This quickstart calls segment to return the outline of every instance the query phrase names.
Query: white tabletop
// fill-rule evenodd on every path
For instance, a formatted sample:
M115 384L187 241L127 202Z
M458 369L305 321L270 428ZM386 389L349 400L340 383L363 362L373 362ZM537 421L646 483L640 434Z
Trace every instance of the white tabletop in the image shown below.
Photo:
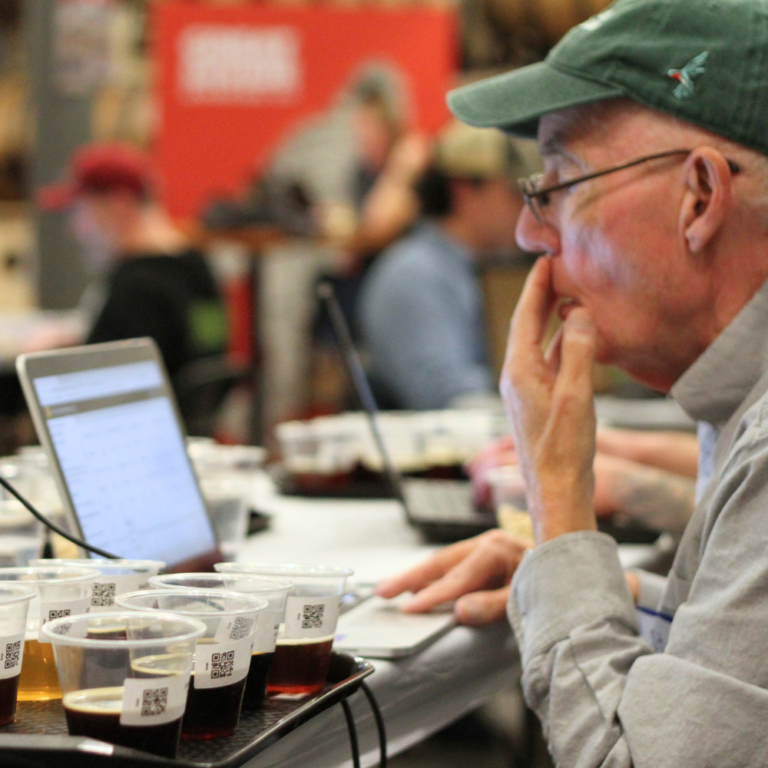
M374 660L376 671L367 681L380 703L386 725L391 755L408 748L489 699L493 694L519 680L519 658L513 636L506 622L483 630L457 627L417 655L394 662ZM371 584L420 561L437 547L424 543L418 533L407 525L402 511L395 501L310 500L279 496L264 478L253 498L259 510L273 515L270 529L250 538L242 548L238 560L257 562L320 563L354 568L356 585ZM351 766L350 745L341 708L335 707L313 719L247 763L248 768L330 768L336 766ZM373 718L367 701L360 691L350 699L357 725L363 766L371 766L378 762L378 743ZM647 553L648 547L628 549L621 557L626 566Z

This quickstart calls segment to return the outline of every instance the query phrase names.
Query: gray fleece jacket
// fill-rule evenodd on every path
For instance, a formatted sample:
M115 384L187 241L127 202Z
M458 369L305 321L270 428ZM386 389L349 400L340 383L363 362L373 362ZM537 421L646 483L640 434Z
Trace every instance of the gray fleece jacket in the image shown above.
M640 768L683 768L768 766L768 282L677 383L671 393L689 415L700 422L699 498L658 605L642 613L651 620L645 637L640 634L636 610L626 585L613 540L599 533L585 532L564 535L529 552L515 575L508 613L521 650L525 698L541 719L556 766L636 766ZM653 593L650 582L644 582L643 593Z

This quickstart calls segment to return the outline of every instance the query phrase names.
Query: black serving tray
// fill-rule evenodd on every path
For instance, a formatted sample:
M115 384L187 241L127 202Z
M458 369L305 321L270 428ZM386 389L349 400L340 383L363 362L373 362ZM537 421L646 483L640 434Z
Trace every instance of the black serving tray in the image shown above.
M18 702L16 722L0 728L0 765L4 768L114 768L140 768L144 766L174 766L178 768L237 768L314 716L338 703L358 690L363 679L374 671L374 667L365 659L333 652L328 682L322 691L312 697L296 700L269 697L261 711L243 712L238 730L234 736L206 741L181 741L175 761L142 752L81 737L68 737L63 707L60 700L47 702Z

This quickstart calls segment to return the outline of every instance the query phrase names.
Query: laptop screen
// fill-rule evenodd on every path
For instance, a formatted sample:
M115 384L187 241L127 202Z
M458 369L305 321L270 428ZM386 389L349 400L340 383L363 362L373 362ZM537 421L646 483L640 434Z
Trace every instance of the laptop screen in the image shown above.
M171 395L158 359L153 358L118 363L118 358L100 359L98 353L83 362L84 369L37 375L52 365L29 360L26 366L35 397L37 414L42 420L70 503L86 541L125 558L165 560L169 566L199 558L216 549L216 539L189 459Z

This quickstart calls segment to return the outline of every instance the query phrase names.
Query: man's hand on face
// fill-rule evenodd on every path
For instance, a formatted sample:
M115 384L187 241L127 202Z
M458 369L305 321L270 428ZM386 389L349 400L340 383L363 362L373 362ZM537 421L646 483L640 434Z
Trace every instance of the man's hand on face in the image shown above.
M454 611L460 623L468 625L483 625L505 620L511 579L525 552L531 548L531 542L500 530L494 530L447 547L437 552L421 564L399 575L380 582L375 592L382 597L391 598L407 591L415 593L413 598L403 606L403 611L415 613L427 611L447 601L456 600Z
M537 544L568 532L597 529L593 502L596 419L594 412L592 374L596 340L594 324L587 310L577 306L571 309L545 356L541 348L547 322L556 307L557 299L552 287L551 259L544 257L538 260L530 274L513 317L501 381L501 389L511 424L521 468L526 482L528 501Z

